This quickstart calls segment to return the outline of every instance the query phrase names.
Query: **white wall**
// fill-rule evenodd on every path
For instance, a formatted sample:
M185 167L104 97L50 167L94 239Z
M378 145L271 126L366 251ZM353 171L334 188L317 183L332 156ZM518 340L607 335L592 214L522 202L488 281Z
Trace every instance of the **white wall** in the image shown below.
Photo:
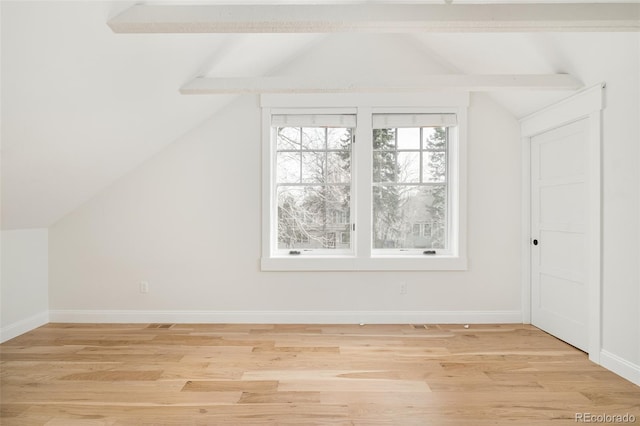
M606 81L605 108L603 112L603 139L602 156L603 178L603 282L602 364L640 384L640 323L638 319L640 294L640 273L638 266L640 247L639 231L640 202L640 175L638 166L640 133L638 123L640 116L639 75L640 37L636 34L609 34L605 37L597 34L585 35L565 35L557 47L561 53L573 59L566 70L575 75L588 85ZM571 40L579 37L588 48L568 53ZM599 60L595 65L592 56L597 51Z
M77 320L176 320L355 321L452 320L518 321L520 308L519 249L520 216L519 205L519 165L518 124L511 116L485 96L472 96L469 118L469 167L468 238L470 270L465 272L263 272L259 271L261 206L260 157L260 113L257 97L245 96L98 196L50 228L50 299L52 319ZM149 294L139 294L139 281L149 281ZM408 293L401 296L398 285L402 280L408 284ZM453 311L453 317L441 313Z
M27 230L3 230L1 238L1 268L0 301L1 305L0 318L0 341L5 341L48 322L48 229L29 229Z
M466 272L352 272L294 273L260 272L259 267L261 240L261 129L257 96L244 96L62 220L51 227L51 307L54 320L259 321L298 322L519 321L520 302L519 267L519 164L518 125L512 116L484 96L473 96L469 117L469 171L468 238L470 270ZM396 73L398 64L432 73L444 71L404 36L352 34L328 37L275 72L302 75L321 72L326 78L347 70L352 76L372 71L384 75ZM139 293L139 281L149 281L149 294ZM400 282L408 284L408 294L400 295ZM386 52L385 61L373 60L382 51Z

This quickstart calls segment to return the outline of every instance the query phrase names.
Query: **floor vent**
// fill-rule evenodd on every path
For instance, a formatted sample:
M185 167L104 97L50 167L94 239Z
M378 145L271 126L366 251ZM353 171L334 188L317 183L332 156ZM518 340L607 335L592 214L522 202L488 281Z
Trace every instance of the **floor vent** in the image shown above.
M172 328L175 324L151 324L146 328L155 329L168 329Z

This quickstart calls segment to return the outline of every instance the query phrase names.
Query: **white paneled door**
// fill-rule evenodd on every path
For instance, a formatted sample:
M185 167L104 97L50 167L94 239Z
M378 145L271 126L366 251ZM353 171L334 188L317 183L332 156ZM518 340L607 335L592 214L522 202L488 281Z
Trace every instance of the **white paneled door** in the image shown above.
M546 132L531 138L531 316L532 324L584 351L588 349L588 336L587 241L588 208L587 167L588 120L584 119Z

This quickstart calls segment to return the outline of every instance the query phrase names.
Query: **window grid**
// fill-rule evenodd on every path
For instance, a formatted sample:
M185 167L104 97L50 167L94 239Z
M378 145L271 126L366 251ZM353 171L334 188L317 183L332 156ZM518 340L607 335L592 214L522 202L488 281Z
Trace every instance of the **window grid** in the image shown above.
M379 184L392 185L409 185L442 186L446 186L448 181L449 167L445 168L444 182L424 182L424 165L423 167L424 157L423 153L431 152L432 153L443 153L445 156L444 162L448 163L448 148L449 132L448 128L444 128L445 134L445 140L447 141L442 149L430 148L423 148L424 132L425 128L421 127L420 129L420 148L416 149L408 149L406 148L398 149L398 131L394 132L394 144L393 149L387 149L373 148L374 153L393 153L395 156L396 171L395 176L398 175L397 170L398 166L397 153L412 152L419 153L419 182L405 182L375 181L375 174L373 177L373 185L375 186Z
M313 229L318 220L317 213L313 217L313 212L301 211L296 220L296 231L287 230L290 242L283 247L280 204L278 206L278 249L293 249L316 250L329 249L334 252L338 249L351 249L350 236L342 237L343 232L350 233L349 214L351 207L350 188L352 184L351 170L353 135L353 128L336 128L347 131L350 139L339 139L342 144L340 148L333 148L329 146L329 127L322 128L310 126L306 127L295 127L298 136L295 140L283 135L281 131L292 127L276 127L276 145L280 145L280 137L288 138L288 144L296 147L290 148L277 147L276 152L276 162L279 154L297 154L298 170L297 179L293 180L288 176L281 177L276 171L276 197L280 203L280 194L288 188L324 188L319 191L324 195L320 197L321 211L322 235L318 235L318 229ZM305 176L305 153L321 157L322 176L309 180ZM345 176L330 176L331 161L329 157L332 153L339 154L346 154L348 169ZM310 139L305 133L305 129L314 129L316 136L322 132L322 141L321 146L312 147L314 141L308 140L305 147L305 138ZM340 202L340 198L332 199L329 194L332 188L344 188L338 191L346 194L346 211L343 210L345 201ZM317 242L321 242L321 247L317 247ZM336 240L340 243L341 247L336 244ZM333 221L337 217L340 221ZM310 244L315 240L316 244ZM302 236L298 237L301 232Z
M375 194L378 187L378 197L382 198L382 191L386 188L392 187L409 189L413 187L434 188L444 188L444 212L443 219L439 224L442 231L442 243L435 246L413 247L388 247L389 241L382 242L376 241L374 228L374 237L372 242L374 250L389 249L403 250L412 249L448 249L448 225L449 219L448 212L449 206L448 185L450 169L448 165L449 159L448 149L449 145L449 128L437 128L444 133L444 143L442 147L429 147L425 132L427 128L433 134L435 128L423 127L419 128L418 148L400 148L398 128L391 128L383 129L374 129L372 156L376 162L376 154L392 154L394 162L393 180L383 180L381 172L376 176L375 164L372 170L372 187ZM424 162L426 157L425 153L443 153L444 173L440 182L426 182ZM418 172L417 181L397 182L401 177L401 167L398 156L403 153L418 153ZM420 236L431 241L433 240L433 225L438 225L437 221L430 220L429 232L415 232L416 226L426 231L426 223L420 222L407 224L406 235ZM393 131L393 147L376 146L375 131ZM376 211L376 205L371 207Z

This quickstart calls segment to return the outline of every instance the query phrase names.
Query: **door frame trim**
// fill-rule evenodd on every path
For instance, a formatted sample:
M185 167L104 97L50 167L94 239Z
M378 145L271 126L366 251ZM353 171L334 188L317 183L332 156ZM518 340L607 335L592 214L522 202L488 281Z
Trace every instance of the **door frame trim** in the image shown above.
M601 348L602 306L601 300L602 290L601 220L602 216L601 192L602 188L601 180L602 172L601 154L602 146L602 111L604 107L604 96L605 82L580 91L569 97L521 119L522 201L522 214L521 251L522 257L522 321L527 324L531 324L531 248L530 244L531 232L531 140L534 136L582 119L588 119L587 163L586 168L587 172L588 198L587 204L589 221L586 228L587 254L587 291L589 319L588 324L588 351L590 360L599 364Z

